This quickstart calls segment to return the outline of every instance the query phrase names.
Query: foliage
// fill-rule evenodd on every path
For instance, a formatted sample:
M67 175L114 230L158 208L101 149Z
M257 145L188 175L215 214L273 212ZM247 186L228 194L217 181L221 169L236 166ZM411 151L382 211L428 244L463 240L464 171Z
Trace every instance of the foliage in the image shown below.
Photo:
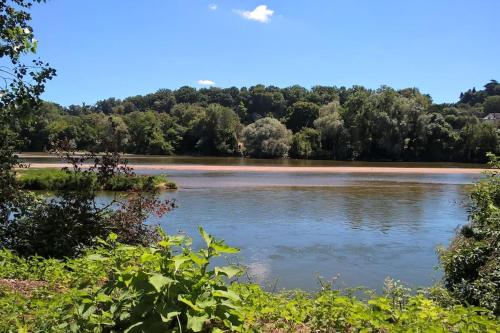
M304 128L293 135L291 148L290 151L290 156L296 158L300 158L304 159L316 157L320 151L320 134L317 130L310 128Z
M210 104L206 110L206 116L201 123L200 139L195 147L204 153L214 155L234 155L239 152L238 139L241 126L238 116L232 109L216 104Z
M234 253L238 250L230 247L208 235L200 227L200 232L207 247L194 252L190 247L191 241L181 236L168 236L164 234L157 246L149 248L137 248L109 243L111 254L103 250L97 255L93 255L92 259L106 262L113 269L108 273L112 277L98 290L83 300L79 318L80 329L96 331L111 329L117 331L140 332L166 331L177 332L193 332L226 330L237 331L241 328L242 320L240 313L241 301L238 295L230 290L223 277L231 278L240 273L239 268L232 266L209 268L211 259L225 253Z
M33 168L20 170L17 181L21 189L30 190L48 190L46 191L76 190L80 188L82 184L86 182L87 175L58 169L34 169ZM117 174L108 179L106 183L98 185L97 182L98 178L97 174L89 174L90 182L100 190L113 191L122 191L137 190L149 191L159 189L176 189L175 183L169 182L165 176L152 176Z
M30 25L31 16L28 11L34 4L42 1L18 0L0 1L0 58L3 65L0 69L0 77L4 83L0 90L0 225L0 236L3 227L9 217L17 212L19 206L27 200L17 191L14 168L21 165L14 152L22 145L24 139L20 134L24 128L28 128L33 122L31 111L39 106L40 96L44 91L45 83L55 75L55 70L51 68L45 63L37 59L33 60L27 64L24 57L36 51L37 43L34 37L33 30Z
M498 96L490 96L486 98L483 104L485 114L486 113L500 113L500 95L496 95ZM500 92L500 87L499 90Z
M289 107L288 112L286 123L287 127L294 132L298 132L303 128L312 127L314 121L318 118L320 109L318 105L310 102L297 101L293 105Z
M457 235L448 249L439 251L445 274L445 285L457 299L468 304L478 305L494 310L496 314L500 314L500 185L499 170L500 162L496 156L489 154L493 170L487 173L487 177L476 184L471 193L470 222L458 231Z
M404 303L395 302L391 295L373 296L367 302L359 300L352 296L344 294L336 290L325 289L316 294L310 295L300 291L274 294L264 292L256 285L239 285L239 290L244 296L246 321L255 331L262 332L390 332L494 332L499 329L499 322L493 317L487 315L484 309L471 307L455 306L444 308L421 294L414 296L409 296Z
M268 117L262 118L244 128L243 135L246 153L250 156L255 157L286 157L290 148L292 136L291 131L286 129L286 127L276 119Z
M473 105L479 104L484 102L487 97L492 96L500 96L500 84L495 80L491 80L486 85L485 83L484 89L479 91L474 88L460 94L460 99L459 103Z
M486 113L497 112L500 95L500 85L493 80L482 90L465 92L457 104L433 104L431 98L415 88L397 90L384 86L374 90L356 86L350 88L319 86L308 89L298 86L282 88L259 85L250 87L210 88L196 89L185 86L173 91L163 89L151 94L129 97L122 100L111 98L99 101L94 105L74 105L67 107L45 102L31 113L33 121L23 127L22 134L28 138L22 149L29 151L47 150L52 140L70 140L78 150L106 151L111 149L131 153L168 155L172 154L241 155L238 143L244 140L241 128L267 117L274 118L296 133L306 128L314 128L320 132L321 144L313 147L310 153L292 155L302 158L323 158L339 160L385 160L485 162L487 151L498 152L500 143L497 127L494 122L486 122L481 119ZM279 154L272 157L283 157Z
M325 152L328 157L335 159L347 158L349 150L349 133L344 124L340 111L342 111L338 102L332 102L324 106L319 111L319 118L314 121L314 126L318 131L320 135L320 140L322 151Z
M96 194L104 188L118 189L124 186L123 180L136 177L116 153L78 155L69 151L65 157L72 164L72 169L62 169L65 175L61 180L69 180L58 187L53 198L46 198L30 192L24 192L25 201L19 207L16 213L11 215L3 225L0 234L0 245L25 256L34 255L59 258L76 256L82 253L86 247L95 245L95 237L104 237L111 232L116 232L122 241L132 244L147 244L158 236L151 226L144 225L146 218L151 214L161 215L174 207L171 201L159 201L152 178L146 178L140 191L132 191L121 197L116 194L109 202L99 202ZM83 162L93 161L93 164L83 166ZM142 193L146 188L151 191ZM58 171L55 176L61 176ZM68 186L72 183L78 186Z
M500 321L485 309L452 304L444 306L421 293L415 294L398 282L388 279L382 296L373 294L363 301L348 293L332 289L331 285L323 283L320 292L286 291L275 293L265 292L257 285L233 281L243 272L239 267L231 266L217 267L211 262L214 257L237 251L199 229L205 244L199 251L192 249L191 240L181 235L163 235L157 244L146 247L124 245L116 242L117 236L112 234L96 248L86 252L84 256L66 261L36 257L23 258L5 250L0 252L0 332L153 332L316 332L420 332L425 331L448 332L496 332L500 327ZM21 286L24 282L32 284L32 288L15 288L3 282L13 282L5 279L14 279L14 286Z

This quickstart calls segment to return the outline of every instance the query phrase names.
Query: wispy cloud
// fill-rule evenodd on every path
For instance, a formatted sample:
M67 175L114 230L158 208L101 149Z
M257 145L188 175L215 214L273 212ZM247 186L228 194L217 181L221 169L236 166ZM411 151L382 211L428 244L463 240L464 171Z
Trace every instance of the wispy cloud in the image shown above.
M208 7L209 9L213 11L217 10L218 7L217 4L210 4Z
M268 23L271 17L274 13L274 11L268 8L267 5L260 5L255 8L255 9L251 11L247 11L237 10L235 12L245 19L251 20L263 23Z
M211 80L199 80L197 81L199 85L215 85L215 82Z

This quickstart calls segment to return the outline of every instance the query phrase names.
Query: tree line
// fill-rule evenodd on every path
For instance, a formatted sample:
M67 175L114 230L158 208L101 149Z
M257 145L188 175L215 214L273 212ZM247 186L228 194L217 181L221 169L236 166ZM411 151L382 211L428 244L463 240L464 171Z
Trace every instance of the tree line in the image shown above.
M422 94L416 87L398 90L385 86L375 90L357 86L350 87L318 86L307 89L298 85L285 88L258 85L247 88L202 88L182 87L176 90L162 89L154 93L129 97L122 100L113 98L98 101L93 105L72 105L65 107L46 101L34 114L35 120L23 133L27 140L23 150L30 151L48 150L52 141L69 140L77 150L105 151L111 148L128 153L168 155L175 154L188 154L222 156L246 156L266 158L290 157L308 159L423 161L444 161L483 162L487 152L499 153L499 134L495 122L481 119L488 113L500 113L500 84L492 79L482 90L471 89L461 94L456 104L435 104L429 95Z

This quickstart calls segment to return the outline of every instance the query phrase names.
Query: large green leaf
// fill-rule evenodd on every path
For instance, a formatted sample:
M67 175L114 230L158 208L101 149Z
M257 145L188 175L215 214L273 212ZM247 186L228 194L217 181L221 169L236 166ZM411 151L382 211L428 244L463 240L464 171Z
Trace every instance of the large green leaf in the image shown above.
M225 266L223 267L216 267L215 270L215 274L218 275L222 274L228 277L229 278L231 278L242 273L243 271L239 268L236 266Z
M208 319L208 315L196 316L192 316L188 311L187 316L187 327L188 329L193 331L194 332L199 332L203 330L203 327L205 323Z
M182 266L181 265L188 261L193 260L189 257L188 257L180 255L181 256L176 256L171 259L174 261L174 265L175 271L180 270L178 269Z
M151 276L150 276L148 280L151 285L159 292L160 292L163 287L172 283L176 281L172 279L161 274L155 274Z
M240 301L240 297L234 292L230 290L226 291L222 290L216 290L211 294L215 297L220 297L228 299L234 301Z

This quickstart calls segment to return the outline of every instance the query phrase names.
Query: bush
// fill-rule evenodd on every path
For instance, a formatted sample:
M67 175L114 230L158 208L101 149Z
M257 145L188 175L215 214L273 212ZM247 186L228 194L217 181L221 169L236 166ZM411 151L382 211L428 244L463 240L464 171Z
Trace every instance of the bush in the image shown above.
M258 285L241 283L233 280L243 272L238 266L216 267L211 262L213 258L225 253L234 253L238 250L228 246L199 229L206 246L196 251L191 248L191 240L183 236L162 235L157 244L147 247L123 245L117 242L117 236L112 234L95 249L88 251L83 257L64 261L38 258L21 258L8 251L0 251L0 332L236 332L472 332L497 332L500 328L500 322L485 309L458 305L443 306L421 294L413 295L398 283L388 279L384 295L373 295L364 301L325 285L320 292L312 294L300 291L265 292ZM28 285L23 291L18 287Z
M244 128L243 133L245 148L247 154L253 157L276 157L280 158L287 157L290 148L292 137L292 133L277 119L267 117L260 119Z
M174 207L172 202L158 200L157 189L160 178L135 176L117 154L111 153L97 156L92 154L82 156L69 153L65 158L72 163L72 169L57 171L53 170L28 172L29 179L38 179L37 186L57 187L53 198L46 198L27 191L18 191L18 196L22 197L7 220L0 225L0 246L14 251L23 256L35 255L58 258L79 256L88 246L95 246L95 237L105 237L110 233L116 233L122 242L145 245L156 239L157 235L153 227L143 224L150 214L162 215ZM116 196L107 204L100 202L97 198L97 192L103 189L120 189L138 186L140 190L128 192L126 196ZM82 162L94 160L94 165L88 165L84 168Z
M440 252L440 258L445 272L444 281L446 286L458 300L470 304L482 306L495 311L496 314L500 314L500 193L499 162L497 157L489 155L493 170L487 173L487 178L477 183L471 192L470 198L472 203L470 209L469 223L461 228L449 248Z

